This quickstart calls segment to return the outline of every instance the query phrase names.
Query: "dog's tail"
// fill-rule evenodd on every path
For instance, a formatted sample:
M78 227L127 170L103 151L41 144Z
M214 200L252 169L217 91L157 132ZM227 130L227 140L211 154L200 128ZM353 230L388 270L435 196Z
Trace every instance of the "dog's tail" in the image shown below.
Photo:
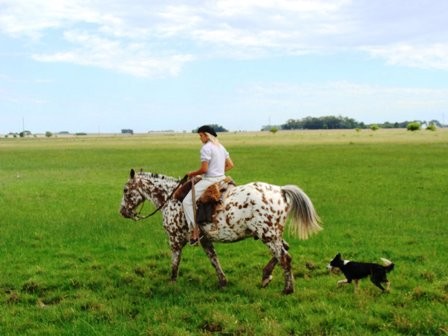
M383 258L381 258L382 261L384 265L386 272L389 272L393 270L394 268L394 263L387 259Z

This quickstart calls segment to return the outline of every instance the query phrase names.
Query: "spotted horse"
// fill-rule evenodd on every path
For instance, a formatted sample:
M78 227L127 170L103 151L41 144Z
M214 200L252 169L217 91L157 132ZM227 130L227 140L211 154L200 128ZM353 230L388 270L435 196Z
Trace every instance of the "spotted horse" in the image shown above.
M272 257L263 270L262 277L262 287L266 287L270 283L274 267L279 263L283 269L285 281L283 292L288 295L294 291L294 282L291 267L291 257L288 253L288 245L282 237L288 217L290 233L304 240L321 230L320 220L310 199L299 187L292 185L278 186L260 182L253 182L247 184L233 187L229 189L224 197L223 202L215 214L211 223L207 223L202 226L203 236L201 240L201 245L216 271L220 288L227 285L227 280L219 261L213 243L218 242L236 242L250 237L261 240L271 251ZM183 213L182 203L171 196L180 184L180 180L169 176L147 172L136 173L132 168L130 172L130 177L124 188L124 192L121 204L120 212L123 217L136 220L140 219L137 209L145 200L151 201L162 212L163 218L163 225L168 235L172 256L171 280L176 281L182 252L190 237L190 232Z

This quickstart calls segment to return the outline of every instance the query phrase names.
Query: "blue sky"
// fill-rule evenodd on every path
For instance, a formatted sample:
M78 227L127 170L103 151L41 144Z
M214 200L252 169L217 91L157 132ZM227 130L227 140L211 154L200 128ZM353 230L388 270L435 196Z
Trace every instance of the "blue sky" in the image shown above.
M107 133L129 128L137 132L156 130L190 131L203 124L218 124L230 130L259 130L266 124L280 125L290 119L299 119L309 116L339 115L370 123L435 119L448 124L448 0L421 1L409 0L214 0L168 1L138 0L0 0L0 134L20 131L24 128L34 133L67 131L72 132Z

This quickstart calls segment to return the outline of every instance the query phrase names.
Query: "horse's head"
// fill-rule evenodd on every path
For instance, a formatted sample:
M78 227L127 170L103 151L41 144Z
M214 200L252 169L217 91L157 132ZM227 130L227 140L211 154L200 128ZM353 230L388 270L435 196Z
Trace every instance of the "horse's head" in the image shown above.
M130 177L124 188L124 192L121 204L120 212L123 217L127 218L131 218L135 220L143 218L136 212L137 207L146 200L150 201L158 208L162 207L169 199L173 195L169 196L172 193L179 182L173 178L154 173L145 172L135 173L134 169L131 169L130 173Z
M121 203L120 212L123 217L128 218L137 219L137 214L135 209L142 203L143 203L145 199L142 193L141 184L142 184L140 180L136 175L134 169L131 169L130 173L130 177L128 181L124 187L123 193L123 197Z

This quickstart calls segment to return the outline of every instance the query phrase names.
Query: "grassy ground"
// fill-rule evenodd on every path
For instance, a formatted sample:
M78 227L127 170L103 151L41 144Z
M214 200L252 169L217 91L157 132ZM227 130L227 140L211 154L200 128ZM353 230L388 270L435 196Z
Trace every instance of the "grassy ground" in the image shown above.
M448 335L447 207L448 201L448 131L435 131L408 132L404 130L354 131L323 131L221 134L220 138L231 153L236 166L230 175L240 184L252 181L264 181L280 185L293 183L301 186L311 198L324 222L325 230L305 242L286 235L290 246L297 291L289 296L282 295L283 279L280 268L275 270L274 279L268 288L260 289L261 270L271 257L260 241L247 240L236 244L217 245L217 251L230 283L226 289L218 290L214 271L200 248L185 248L178 283L170 284L170 254L159 214L142 223L122 219L118 213L122 190L131 167L179 177L198 166L199 139L194 134L10 139L0 140L0 335L300 335L373 335ZM355 294L351 285L336 289L336 282L343 276L328 274L324 266L338 252L348 259L375 261L384 256L396 263L396 268L389 276L392 285L390 294L383 294L367 280L363 281L359 293Z

